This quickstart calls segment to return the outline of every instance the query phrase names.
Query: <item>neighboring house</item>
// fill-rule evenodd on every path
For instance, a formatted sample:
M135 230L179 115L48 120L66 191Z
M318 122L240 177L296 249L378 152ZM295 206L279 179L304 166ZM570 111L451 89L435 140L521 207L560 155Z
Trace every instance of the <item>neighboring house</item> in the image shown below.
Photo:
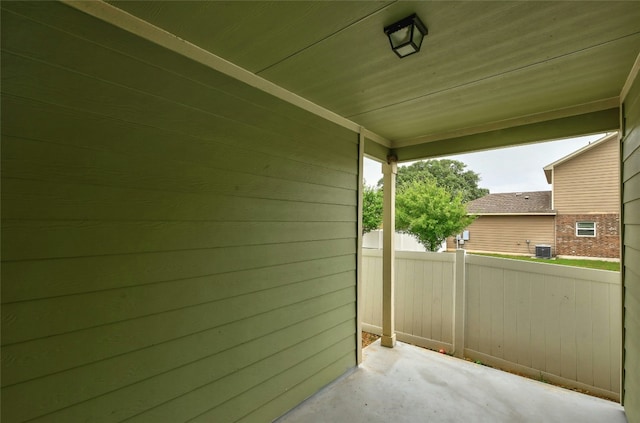
M620 178L618 133L613 133L545 167L544 171L548 182L553 185L552 207L557 213L555 221L555 254L559 256L570 256L616 258L620 258Z
M480 252L496 252L522 255L535 254L535 245L551 245L554 241L554 225L555 213L551 208L551 191L542 191L538 192L506 193L490 194L467 203L468 212L479 217L467 228L469 237L459 246L469 251ZM447 244L448 249L456 249L456 238L449 238Z
M491 194L467 203L468 212L479 217L468 227L469 239L464 241L463 248L471 251L534 255L536 245L551 246L551 255L577 257L620 259L619 219L620 215L618 133L612 133L548 165L544 169L547 180L553 187L552 191ZM451 237L448 241L448 249L456 248L456 240Z

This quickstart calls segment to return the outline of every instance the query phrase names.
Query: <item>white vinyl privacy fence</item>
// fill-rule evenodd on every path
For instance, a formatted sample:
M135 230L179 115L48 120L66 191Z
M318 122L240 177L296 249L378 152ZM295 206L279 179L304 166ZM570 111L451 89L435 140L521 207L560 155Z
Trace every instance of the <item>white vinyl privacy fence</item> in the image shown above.
M619 273L606 271L454 253L424 253L396 251L395 308L395 328L399 340L434 349L443 348L449 352L501 368L567 386L585 390L617 400L620 392L621 332L621 286ZM382 251L364 249L363 254L363 293L364 299L363 330L375 333L381 333L382 305Z

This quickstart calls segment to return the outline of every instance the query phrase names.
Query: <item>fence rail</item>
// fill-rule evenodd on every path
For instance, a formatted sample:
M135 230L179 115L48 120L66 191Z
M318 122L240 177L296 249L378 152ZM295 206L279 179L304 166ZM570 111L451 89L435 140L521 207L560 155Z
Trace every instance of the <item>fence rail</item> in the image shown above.
M396 251L395 306L396 333L399 340L434 349L442 348L484 363L606 396L618 400L620 391L621 305L621 286L619 272L614 272L479 256L456 253L421 253ZM364 330L380 333L382 309L382 251L364 249L363 257Z

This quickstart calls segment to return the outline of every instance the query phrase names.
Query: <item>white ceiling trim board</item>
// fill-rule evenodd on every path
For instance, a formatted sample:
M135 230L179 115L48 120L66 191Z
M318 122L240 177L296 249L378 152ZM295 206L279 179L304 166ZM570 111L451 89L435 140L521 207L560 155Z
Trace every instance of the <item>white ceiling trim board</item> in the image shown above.
M423 136L409 139L392 141L392 148L397 148L415 145L482 133L541 122L605 110L619 107L620 101L619 97L613 97L580 105L537 114L523 116L515 118L491 123L475 127L464 128L460 130Z
M640 53L639 53L629 74L621 91L620 98L620 102L623 103L629 91L640 70Z
M151 24L101 0L99 1L81 2L70 0L61 0L61 2L73 8L117 27L163 47L267 93L356 133L361 133L361 126L343 117L242 68L171 33ZM382 136L365 129L364 134L367 138L388 148L392 147L391 142Z

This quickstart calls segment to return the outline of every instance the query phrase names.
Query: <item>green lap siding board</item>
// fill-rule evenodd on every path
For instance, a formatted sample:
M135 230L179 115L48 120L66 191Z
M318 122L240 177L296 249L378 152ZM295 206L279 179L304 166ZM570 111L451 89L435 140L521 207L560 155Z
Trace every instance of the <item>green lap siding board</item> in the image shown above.
M623 227L624 240L623 253L624 297L624 329L625 333L624 342L624 404L627 417L630 423L640 422L640 265L640 112L640 77L636 76L635 80L624 102L625 132L621 151L622 155Z
M2 421L156 421L269 421L283 413L356 364L356 239L358 135L58 3L2 2Z

